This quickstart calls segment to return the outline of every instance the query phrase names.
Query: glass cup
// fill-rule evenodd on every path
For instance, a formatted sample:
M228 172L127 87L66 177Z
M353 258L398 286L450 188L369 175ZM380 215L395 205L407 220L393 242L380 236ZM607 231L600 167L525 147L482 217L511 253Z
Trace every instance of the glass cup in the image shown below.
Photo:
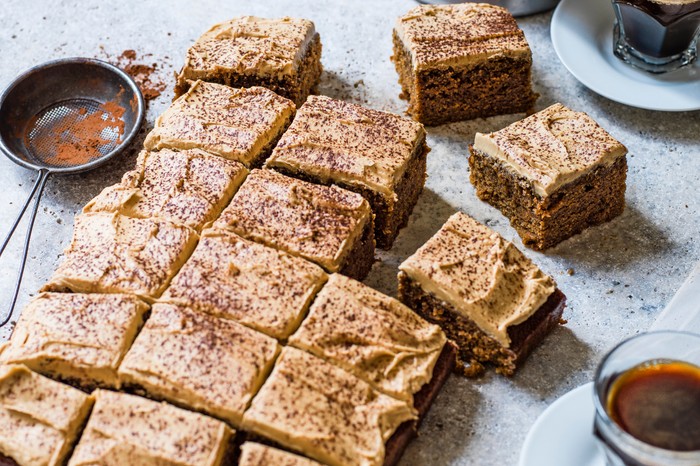
M654 446L637 439L621 428L610 416L607 409L609 391L618 377L627 371L645 363L684 362L700 367L700 335L685 332L669 331L659 331L646 333L633 337L620 343L604 357L597 370L594 383L594 403L595 407L594 434L605 455L607 466L700 466L700 451L673 451Z
M676 70L694 62L697 58L700 33L700 0L611 0L616 17L613 44L615 55L624 62L651 73L663 73Z

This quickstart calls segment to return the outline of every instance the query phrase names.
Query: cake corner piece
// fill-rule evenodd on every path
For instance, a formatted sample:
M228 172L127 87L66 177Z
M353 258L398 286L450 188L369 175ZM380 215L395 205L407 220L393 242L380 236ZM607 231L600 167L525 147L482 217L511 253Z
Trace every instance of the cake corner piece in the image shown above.
M508 10L502 7L480 3L466 3L453 5L422 5L414 8L398 19L393 31L393 60L398 74L403 96L409 101L408 113L416 120L431 126L450 122L530 111L538 96L532 91L531 76L532 55L525 36Z
M539 250L550 248L590 227L610 221L624 212L627 166L625 146L615 139L587 114L569 109L561 104L556 104L493 133L485 134L477 133L474 144L470 146L470 179L479 198L499 209L510 221L527 247Z
M0 347L0 364L22 364L39 373L89 392L97 388L120 388L117 373L118 366L143 324L149 305L132 295L118 294L42 293L30 301L21 314L9 341Z
M286 17L271 19L252 16L240 16L215 25L197 39L187 52L184 65L177 77L175 92L177 97L188 91L192 82L198 79L234 87L263 86L293 101L297 106L301 105L318 84L322 72L321 57L322 48L320 37L312 20Z
M399 298L426 319L441 326L449 338L457 345L462 372L468 376L481 375L487 365L495 366L498 373L511 376L537 345L560 323L565 304L565 298L552 278L545 274L513 245L498 234L463 213L456 213L443 225L441 229L399 267Z

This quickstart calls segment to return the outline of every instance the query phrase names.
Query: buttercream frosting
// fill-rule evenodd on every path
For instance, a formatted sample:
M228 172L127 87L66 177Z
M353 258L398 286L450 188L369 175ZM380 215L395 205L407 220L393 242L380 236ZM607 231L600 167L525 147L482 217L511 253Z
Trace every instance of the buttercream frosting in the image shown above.
M151 315L126 355L119 369L119 377L123 384L140 386L151 396L206 413L239 426L244 411L266 377L279 351L278 343L273 339L230 320L222 319L179 306L158 303L153 306Z
M155 152L143 150L139 155L135 168L124 175L120 183L106 188L83 208L83 212L114 212L131 217L140 218L161 218L179 225L185 225L199 231L206 223L214 220L228 203L249 171L240 163L209 154L198 149L180 151L167 149Z
M523 32L507 9L489 4L465 2L465 3L446 5L422 5L414 8L398 19L394 31L410 54L413 68L417 70L465 66L497 56L524 57L530 59L531 53Z
M320 463L291 453L254 442L245 442L240 448L241 452L238 466L267 466L271 465L280 466L322 466Z
M93 402L93 397L84 393L79 390L52 380L32 372L23 365L0 365L0 453L12 459L21 466L55 466L62 465L74 442L81 426L88 415Z
M373 389L370 385L338 367L296 348L285 347L272 373L244 415L243 428L268 438L284 446L331 466L381 466L384 461L386 442L403 422L416 419L416 412L406 403L383 394Z
M627 154L627 149L594 121L591 117L582 112L576 112L558 103L524 119L516 122L499 131L487 134L477 133L475 138L474 149L493 157L502 162L507 167L528 180L537 194L543 197L551 194L561 187L600 166L608 166Z
M253 170L215 224L219 228L230 229L245 238L274 247L315 262L331 273L340 270L349 252L362 233L372 214L368 203L361 195L333 186L323 186L291 178L269 170Z
M160 466L168 465L187 466L217 466L222 464L232 432L223 422L169 405L132 395L97 389L95 393L96 402L88 423L67 466L118 465Z
M311 41L316 33L314 23L308 20L286 17L275 19L262 18L253 16L242 16L214 25L206 32L188 49L184 66L178 77L178 82L185 80L205 79L214 73L231 73L260 76L270 76L280 79L285 76L297 73L303 57Z
M192 256L174 279L160 301L181 304L220 317L231 319L278 339L286 339L298 326L305 315L310 303L327 278L322 268L312 263L279 250L246 240L230 231L215 229L206 229Z
M209 82L195 81L187 92L174 101L169 108L156 119L155 127L149 134L144 143L145 149L154 150L166 148L183 150L197 148L225 158L238 161L247 166L255 163L264 150L278 137L290 122L296 110L294 103L263 87L235 88Z
M361 188L369 188L395 201L396 195L394 189L403 176L414 153L425 140L425 130L421 124L400 116L323 96L309 96L306 102L300 107L294 120L277 145L267 163L267 167L297 170L326 182L338 182Z
M446 342L446 338L440 327L428 323L410 309L398 301L354 280L334 273L316 298L299 330L289 340L289 344L311 352L319 357L332 362L368 382L380 391L412 403L414 394L432 379L433 369Z
M414 254L398 267L427 292L448 303L460 314L476 323L480 329L506 347L510 347L509 327L524 322L538 310L556 289L556 284L553 279L544 273L512 243L502 238L498 233L479 223L464 213L458 212L449 218L440 230Z
M90 293L132 293L148 301L160 296L172 277L181 267L194 249L198 236L194 230L159 219L137 219L110 213L89 213L76 216L72 242L64 252L65 258L42 291L66 291Z
M21 314L10 340L0 347L0 362L25 365L38 372L54 378L78 382L86 387L100 386L118 388L117 368L143 322L144 313L148 310L148 306L134 296L117 294L42 293L31 301Z

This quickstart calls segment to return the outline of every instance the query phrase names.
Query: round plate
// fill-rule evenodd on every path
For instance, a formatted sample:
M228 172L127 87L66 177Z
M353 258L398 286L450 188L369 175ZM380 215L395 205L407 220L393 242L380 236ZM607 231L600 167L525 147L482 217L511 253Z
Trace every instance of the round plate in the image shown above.
M552 404L539 416L526 438L520 457L519 466L605 466L605 458L595 441L592 431L595 409L593 402L593 383L588 383L573 390L562 396Z
M689 67L662 75L653 75L627 65L614 56L612 35L614 19L614 14L610 0L562 0L553 16L551 26L551 36L555 51L566 68L584 85L602 96L624 104L645 109L665 111L687 111L700 109L700 61Z

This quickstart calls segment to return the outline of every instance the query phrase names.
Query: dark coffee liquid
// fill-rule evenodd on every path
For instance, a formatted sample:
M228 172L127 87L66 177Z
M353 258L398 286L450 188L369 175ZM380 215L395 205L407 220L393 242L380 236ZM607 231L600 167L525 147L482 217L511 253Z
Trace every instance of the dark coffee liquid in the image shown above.
M621 0L620 3L625 3L636 6L639 9L645 11L662 23L669 24L690 13L696 12L700 12L700 0L681 4L657 2L649 0Z
M682 53L688 46L700 27L700 0L682 4L659 3L648 0L616 0L615 3L620 12L622 18L621 25L625 32L626 39L632 47L645 54L655 57L668 57Z
M636 438L648 444L669 450L680 451L693 451L700 450L700 367L680 362L662 363L641 365L622 374L613 383L608 396L607 410L611 418L624 430Z

